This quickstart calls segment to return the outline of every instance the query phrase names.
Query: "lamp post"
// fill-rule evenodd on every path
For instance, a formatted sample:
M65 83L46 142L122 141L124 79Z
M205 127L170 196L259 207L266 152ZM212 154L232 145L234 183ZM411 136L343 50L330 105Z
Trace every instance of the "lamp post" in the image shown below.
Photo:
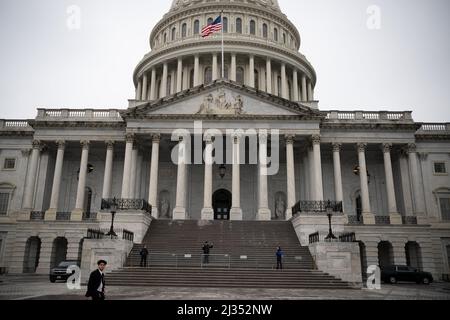
M112 215L112 218L110 230L108 234L106 235L111 237L111 240L113 237L117 237L117 235L114 230L114 223L115 215L117 211L117 202L116 198L114 198L110 206L110 210Z
M326 207L327 214L329 222L329 233L327 237L325 239L326 241L337 240L337 237L333 234L332 229L331 223L333 212L333 208L330 200L329 200Z

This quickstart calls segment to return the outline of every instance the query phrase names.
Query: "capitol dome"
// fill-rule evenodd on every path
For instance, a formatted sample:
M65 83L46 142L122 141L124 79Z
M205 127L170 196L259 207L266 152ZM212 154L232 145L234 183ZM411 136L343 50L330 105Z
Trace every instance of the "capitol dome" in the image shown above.
M300 54L301 38L298 29L282 12L277 0L174 0L168 13L156 24L150 35L150 52L146 54L136 67L134 75L137 102L147 102L157 100L198 86L210 84L217 80L228 81L311 107L316 108L318 104L314 100L314 89L316 82L316 73L304 55ZM223 11L224 67L222 76L222 33L217 32L206 38L202 38L201 33L202 28L212 22Z

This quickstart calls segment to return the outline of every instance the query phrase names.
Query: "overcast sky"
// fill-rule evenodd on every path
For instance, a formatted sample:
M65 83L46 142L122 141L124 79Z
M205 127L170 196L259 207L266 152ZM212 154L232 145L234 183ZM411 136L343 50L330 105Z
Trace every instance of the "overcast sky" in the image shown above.
M318 77L316 95L322 110L412 110L416 121L450 121L450 0L279 0L282 9L299 29L302 39L301 50L315 67ZM171 0L0 0L0 118L16 119L35 118L37 107L56 108L127 108L127 99L134 98L132 75L135 66L149 49L148 38L153 27L170 8ZM80 28L74 30L73 15L66 12L73 4L81 9ZM379 22L371 6L380 8L381 18Z

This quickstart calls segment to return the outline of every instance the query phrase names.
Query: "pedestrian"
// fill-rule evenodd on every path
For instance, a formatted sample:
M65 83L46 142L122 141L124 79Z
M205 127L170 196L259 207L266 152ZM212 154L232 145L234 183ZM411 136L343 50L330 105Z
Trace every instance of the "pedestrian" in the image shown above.
M282 247L278 247L277 250L276 254L277 260L277 270L281 269L282 271L283 267L283 263L282 265L284 254L284 253L281 248Z
M207 240L202 247L203 253L203 264L207 264L209 263L209 259L210 249L214 248L212 242L211 245L210 245Z
M149 253L147 248L145 244L144 247L141 249L140 254L141 258L140 267L147 267L147 258Z
M89 279L88 284L87 292L86 293L86 297L90 297L94 301L105 300L105 282L104 271L106 267L107 263L105 260L99 260L97 263L98 269L92 272Z

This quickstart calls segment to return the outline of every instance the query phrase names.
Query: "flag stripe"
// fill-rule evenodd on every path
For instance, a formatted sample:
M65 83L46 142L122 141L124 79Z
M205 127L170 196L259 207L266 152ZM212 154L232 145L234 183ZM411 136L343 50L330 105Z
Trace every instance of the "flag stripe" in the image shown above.
M222 20L221 15L215 19L212 23L206 26L201 30L201 34L203 38L207 37L215 32L221 31L222 29Z

